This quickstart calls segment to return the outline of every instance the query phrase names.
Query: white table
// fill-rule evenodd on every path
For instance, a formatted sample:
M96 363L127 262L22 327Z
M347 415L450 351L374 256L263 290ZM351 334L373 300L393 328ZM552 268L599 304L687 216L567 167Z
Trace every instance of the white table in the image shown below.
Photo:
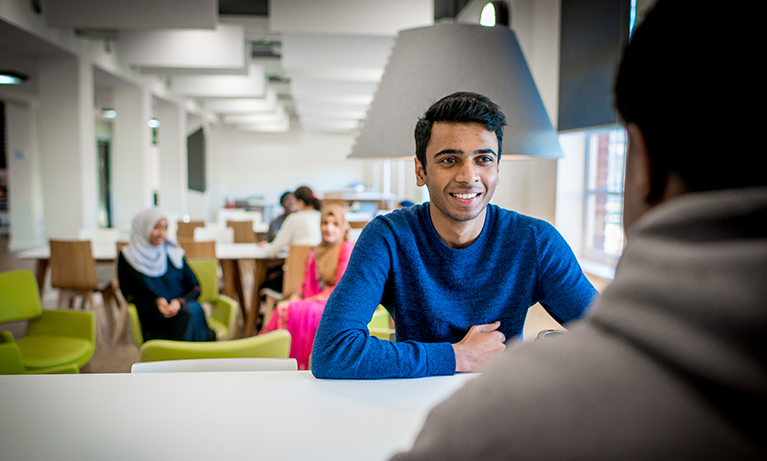
M411 446L429 410L476 375L462 374L446 377L367 381L339 380L317 380L308 372L246 372L139 374L103 374L20 376L0 376L0 445L5 460L104 460L173 459L196 460L382 460Z

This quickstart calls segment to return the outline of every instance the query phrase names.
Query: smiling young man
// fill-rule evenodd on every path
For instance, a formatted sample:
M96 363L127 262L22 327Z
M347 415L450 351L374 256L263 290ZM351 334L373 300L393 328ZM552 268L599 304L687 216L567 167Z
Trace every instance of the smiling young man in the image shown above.
M478 371L505 349L505 341L520 336L528 308L538 301L561 324L580 318L596 295L565 241L550 224L489 204L497 185L505 118L495 103L476 93L453 93L430 106L415 128L417 183L428 187L431 201L378 217L364 227L344 275L328 301L314 343L311 371L319 378L370 378L417 377ZM395 322L397 342L383 341L369 335L367 325L379 303L387 309Z

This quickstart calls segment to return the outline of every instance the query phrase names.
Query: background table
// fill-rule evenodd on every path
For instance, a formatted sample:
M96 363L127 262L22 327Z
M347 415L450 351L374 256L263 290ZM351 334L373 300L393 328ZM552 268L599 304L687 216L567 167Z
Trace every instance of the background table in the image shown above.
M47 459L70 460L96 459L275 460L381 460L410 447L429 410L476 375L468 374L431 378L365 381L345 380L317 380L308 372L285 372L176 373L172 374L100 374L25 376L0 376L0 444L4 459Z

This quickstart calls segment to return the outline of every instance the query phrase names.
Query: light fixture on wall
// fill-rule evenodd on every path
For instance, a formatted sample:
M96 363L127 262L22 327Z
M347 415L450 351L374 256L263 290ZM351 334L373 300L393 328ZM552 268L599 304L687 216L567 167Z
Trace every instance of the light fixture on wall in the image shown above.
M480 25L488 27L492 27L497 25L509 27L509 18L508 9L504 1L492 1L485 4L481 12L480 21Z
M157 128L160 126L160 122L157 118L153 118L148 121L148 126L151 128Z
M28 80L28 76L19 72L11 70L0 70L0 85L16 85L21 84Z
M504 131L503 158L545 157L558 158L563 156L557 135L547 114L514 32L506 27L485 27L473 24L444 23L431 26L399 31L385 69L365 118L360 125L350 158L411 158L415 155L414 128L418 119L430 105L448 94L459 91L469 91L483 94L499 105L506 117L508 125Z
M108 119L112 119L116 118L117 114L117 111L113 109L103 109L102 113L103 117Z

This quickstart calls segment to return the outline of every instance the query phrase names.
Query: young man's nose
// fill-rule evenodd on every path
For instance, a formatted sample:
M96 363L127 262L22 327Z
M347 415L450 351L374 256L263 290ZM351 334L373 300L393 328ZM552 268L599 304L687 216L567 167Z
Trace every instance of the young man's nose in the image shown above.
M465 162L460 166L455 178L456 182L468 183L472 183L477 181L479 177L476 166L471 162Z

